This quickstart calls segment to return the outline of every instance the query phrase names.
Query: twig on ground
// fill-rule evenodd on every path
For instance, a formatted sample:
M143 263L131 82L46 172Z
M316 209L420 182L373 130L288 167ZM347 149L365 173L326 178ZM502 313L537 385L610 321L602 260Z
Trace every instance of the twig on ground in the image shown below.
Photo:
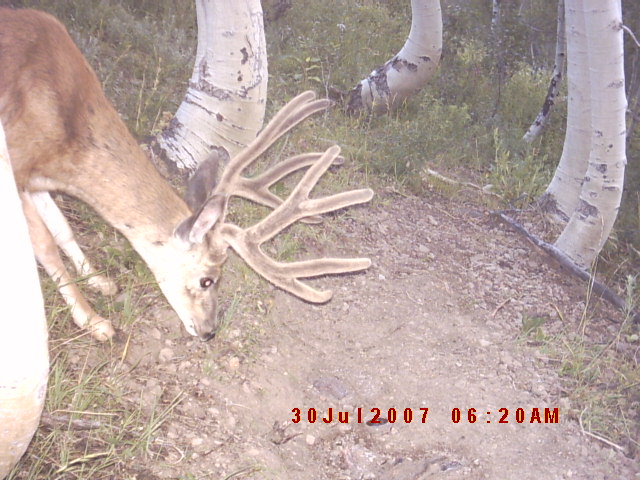
M44 427L52 429L63 426L75 430L89 430L102 427L104 424L97 420L72 419L70 414L56 414L45 412L42 413L41 422ZM77 413L92 414L88 412L79 412ZM109 414L106 416L113 416L116 414Z
M608 445L609 446L614 448L621 452L626 454L626 449L623 447L605 438L584 429L582 421L582 417L584 413L588 410L585 408L580 414L579 419L579 425L581 429L582 433L595 439Z
M591 283L593 291L612 304L626 314L636 322L640 322L640 312L628 311L628 306L624 299L598 280L588 272L575 264L566 254L553 245L546 242L527 231L525 227L513 219L501 212L491 212L519 233L524 236L556 260L571 273L581 279Z
M405 293L408 299L414 303L421 306L424 305L422 301L417 300L411 297L408 291L405 291Z
M560 321L564 323L564 316L557 305L554 303L552 303L552 305L556 312L560 320Z
M429 168L425 168L424 171L428 176L431 176L445 183L458 186L467 187L480 192L480 193L502 199L502 197L498 194L489 190L487 187L482 187L472 183L468 182L463 182L452 179L441 174Z
M494 310L491 315L492 318L495 318L498 312L508 303L512 300L512 298L508 298L497 306Z

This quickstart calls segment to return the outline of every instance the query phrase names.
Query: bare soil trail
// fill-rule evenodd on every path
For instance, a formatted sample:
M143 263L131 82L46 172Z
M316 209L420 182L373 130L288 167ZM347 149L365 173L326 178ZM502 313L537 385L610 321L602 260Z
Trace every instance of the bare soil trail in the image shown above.
M135 332L129 362L136 367L129 386L132 393L143 392L148 405L165 404L183 391L183 400L157 435L152 449L160 454L154 462L133 463L131 473L139 480L161 478L220 478L330 480L491 479L639 479L640 466L631 459L582 434L556 373L557 363L522 335L522 315L546 316L546 329L562 328L561 321L577 323L584 307L584 287L565 276L551 261L477 207L446 204L442 200L405 197L391 192L379 194L375 205L353 209L331 223L338 238L334 245L316 246L346 255L370 256L375 264L367 273L318 280L336 292L329 305L312 306L274 289L271 303L240 312L220 337L206 344L177 334L177 322L171 313L161 307ZM618 315L602 305L595 315ZM379 411L379 424L366 423ZM293 422L299 409L301 422ZM459 423L451 418L459 411Z

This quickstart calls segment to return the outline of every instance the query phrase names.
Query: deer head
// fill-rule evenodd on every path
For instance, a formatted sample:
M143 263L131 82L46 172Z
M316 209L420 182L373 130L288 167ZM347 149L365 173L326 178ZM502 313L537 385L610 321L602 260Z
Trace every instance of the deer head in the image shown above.
M215 176L210 172L218 166L213 162L204 162L196 172L190 184L188 195L198 207L196 213L181 223L173 235L189 250L204 244L209 259L214 259L210 266L213 275L199 282L215 288L229 246L253 269L275 285L309 302L322 303L330 299L333 292L314 289L300 280L305 278L356 271L368 268L371 262L367 259L324 258L288 263L276 262L263 252L261 245L298 220L317 223L318 215L369 201L374 193L369 189L356 190L316 199L309 199L310 192L332 163L343 163L339 147L333 146L323 153L309 153L291 157L273 166L260 175L252 178L243 177L242 172L253 163L280 137L310 115L327 108L330 104L328 100L316 100L314 92L305 92L292 100L277 114L253 142L230 161L216 186L210 190ZM230 197L235 195L270 207L274 210L257 224L245 229L224 220ZM269 187L295 171L308 167L307 171L285 201L269 191ZM203 256L200 261L204 264L208 261ZM196 326L196 332L204 330ZM206 183L202 178L212 179ZM208 332L211 325L206 325Z
M328 100L317 100L311 91L297 97L284 107L250 145L230 161L216 186L212 184L215 162L205 161L190 183L187 205L160 175L132 136L104 94L95 74L60 23L48 14L31 10L0 9L0 119L5 127L8 149L36 257L58 285L59 290L72 308L74 321L102 341L114 335L112 324L96 314L80 292L62 262L56 245L69 244L70 230L61 214L50 218L41 204L55 205L46 191L60 190L85 201L124 235L149 266L166 298L175 310L189 333L207 340L217 331L217 288L229 246L258 273L279 287L310 302L326 302L332 292L316 290L302 282L302 278L361 270L371 265L369 259L337 259L327 258L283 264L270 259L261 249L261 244L297 220L317 222L317 215L367 201L373 196L371 190L358 190L316 199L308 198L312 188L331 164L342 162L338 147L331 147L325 152L294 156L252 178L243 177L241 173L281 136L311 114L329 107ZM235 195L266 205L274 210L254 226L244 229L225 220L229 198ZM269 191L271 185L293 172L303 168L308 170L285 201ZM97 282L107 291L111 285Z

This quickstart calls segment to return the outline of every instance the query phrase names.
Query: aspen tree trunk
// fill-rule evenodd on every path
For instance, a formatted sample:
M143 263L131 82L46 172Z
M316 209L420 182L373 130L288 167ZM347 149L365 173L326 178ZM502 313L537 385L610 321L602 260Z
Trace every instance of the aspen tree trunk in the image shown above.
M625 120L626 107L621 0L580 1L566 0L567 5L582 9L581 14L585 20L586 44L588 55L590 91L590 114L591 124L588 162L577 204L567 225L555 244L579 266L586 267L592 263L606 242L617 216L622 194L626 161L625 142L626 131Z
M541 199L546 210L562 222L567 222L578 203L579 196L587 166L591 140L591 81L590 81L583 0L565 0L565 15L567 46L567 68L568 104L566 132L562 154L554 176Z
M25 452L37 428L44 403L49 365L47 339L47 327L41 290L35 260L27 227L8 156L3 128L0 126L0 223L5 226L0 237L0 310L0 479L4 478Z
M198 43L194 67L186 95L169 126L159 136L158 142L170 161L180 169L193 170L213 149L221 147L231 156L254 139L263 124L267 92L267 59L262 10L260 0L241 0L233 2L222 0L196 0L198 32Z
M564 0L558 0L557 23L557 31L555 55L555 60L553 70L546 97L541 110L538 114L536 118L523 137L523 141L530 144L534 139L538 137L546 125L555 105L559 92L559 88L564 74L566 55L565 13L564 12Z
M365 110L379 114L394 110L403 102L424 87L435 71L439 63L442 49L442 14L439 0L411 0L412 12L412 25L407 41L398 54L381 66L377 68L365 79L360 82L348 95L347 111L353 113Z
M495 64L497 91L496 99L494 109L492 116L497 116L500 105L505 76L505 66L503 50L503 34L502 17L501 0L492 0L491 25L491 42Z

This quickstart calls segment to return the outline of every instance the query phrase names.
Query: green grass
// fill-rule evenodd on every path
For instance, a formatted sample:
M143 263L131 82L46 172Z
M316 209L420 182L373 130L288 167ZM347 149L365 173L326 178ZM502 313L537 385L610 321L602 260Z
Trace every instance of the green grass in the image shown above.
M532 342L558 366L558 372L562 380L569 407L565 414L577 421L585 432L599 441L620 450L633 457L640 449L638 438L637 410L640 405L638 390L640 383L640 372L634 355L625 354L623 349L638 349L640 345L637 329L628 315L620 326L597 325L591 316L593 300L588 290L582 317L577 325L567 321L560 311L557 312L563 328L554 334L546 332L549 319L536 315L523 315L521 341ZM636 277L627 280L627 299L629 310L635 306L633 299L638 295Z
M83 345L82 340L74 339L71 347L68 342L55 338L52 342L52 362L43 425L36 433L32 445L21 462L7 478L12 479L63 479L74 478L111 479L133 457L153 458L162 447L154 444L155 434L182 399L180 394L166 403L157 405L150 409L144 407L144 402L128 400L122 389L122 382L129 372L120 367L119 358L96 359L103 351L90 342Z

